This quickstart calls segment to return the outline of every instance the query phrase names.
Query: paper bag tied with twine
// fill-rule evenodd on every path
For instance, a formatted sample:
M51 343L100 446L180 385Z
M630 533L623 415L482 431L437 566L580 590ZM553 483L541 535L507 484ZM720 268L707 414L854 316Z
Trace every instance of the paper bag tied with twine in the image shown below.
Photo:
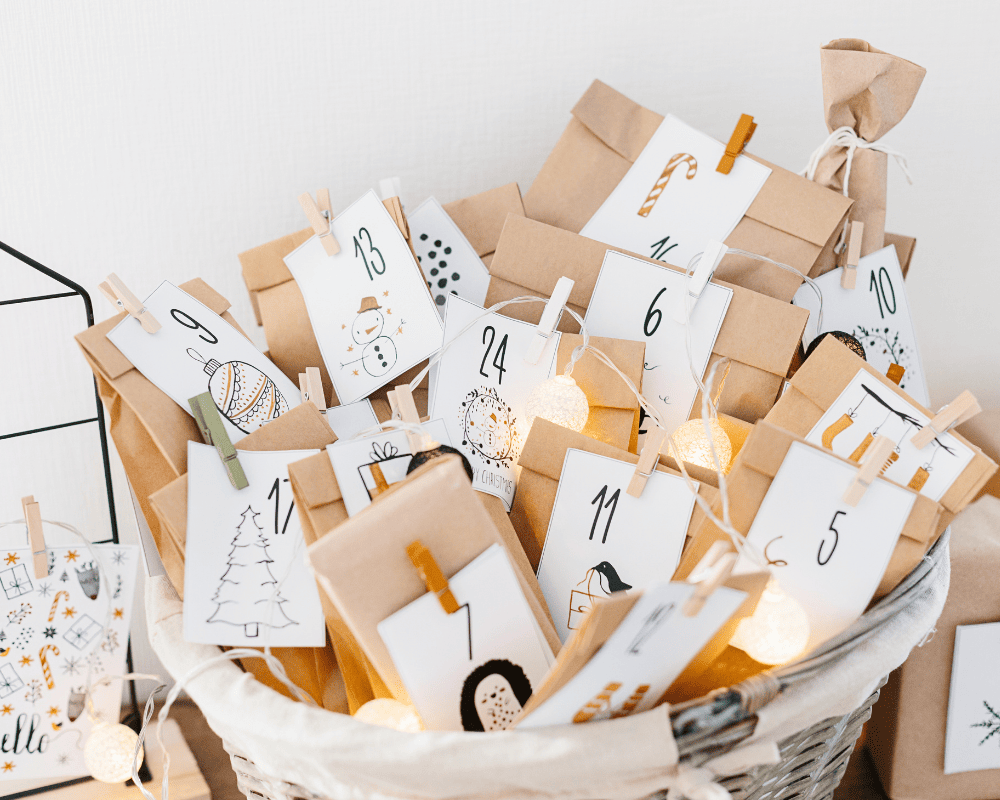
M820 52L825 120L830 133L846 126L867 143L877 142L904 117L912 105L926 72L922 67L874 48L868 42L858 39L837 39L822 47ZM860 255L867 255L884 247L888 154L861 146L854 150L846 194L855 201L849 212L849 220L865 223ZM848 148L836 147L819 160L813 180L843 194L848 157ZM813 278L837 267L837 256L832 247L827 246L809 274Z
M572 118L523 200L528 218L578 233L613 191L654 134L664 117L634 102L597 79L572 110ZM825 245L839 234L851 200L777 166L745 154L773 170L760 192L725 243L791 266L803 274L809 274ZM802 282L800 277L767 263L727 253L715 273L722 280L789 302ZM719 136L724 142L732 131L724 131Z

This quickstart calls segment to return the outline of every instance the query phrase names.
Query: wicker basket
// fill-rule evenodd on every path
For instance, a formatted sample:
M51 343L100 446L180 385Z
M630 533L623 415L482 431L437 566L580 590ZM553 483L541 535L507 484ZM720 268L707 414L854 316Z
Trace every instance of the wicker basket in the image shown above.
M674 708L661 707L627 719L530 731L472 734L433 732L406 734L365 725L346 717L287 700L226 663L214 664L186 686L229 752L242 791L250 798L324 800L345 798L506 797L614 798L685 797L699 800L726 796L721 787L740 800L821 800L832 796L885 677L931 629L943 606L949 575L947 531L906 579L846 631L800 661ZM154 579L146 593L152 645L174 678L183 675L220 651L216 648L182 642L179 601L164 579ZM764 765L745 768L757 760L737 757L775 741L778 752ZM854 710L831 714L830 688Z

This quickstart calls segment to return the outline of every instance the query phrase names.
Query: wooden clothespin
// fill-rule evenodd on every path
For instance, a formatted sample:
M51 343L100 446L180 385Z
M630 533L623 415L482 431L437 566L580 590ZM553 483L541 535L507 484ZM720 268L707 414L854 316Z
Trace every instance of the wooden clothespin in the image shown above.
M379 181L379 194L383 202L393 197L399 197L401 193L401 179L397 175L389 178L384 178Z
M729 578L738 560L738 554L733 552L728 542L719 540L712 545L689 576L689 582L697 583L697 587L682 608L682 613L688 617L697 616L713 592Z
M841 286L846 289L855 289L857 276L857 269L861 255L861 247L864 228L864 224L854 220L850 225L847 244L844 250L843 265L841 277Z
M108 300L117 307L139 321L144 331L148 333L156 333L162 326L142 303L128 288L115 273L110 273L105 282L99 283L99 288Z
M637 498L641 496L647 482L658 462L658 457L667 432L654 423L648 429L644 440L643 447L627 490L627 494Z
M955 425L963 423L982 411L981 407L977 400L967 389L950 403L939 410L938 414L925 426L911 438L911 443L918 449L922 449L929 444L938 436L946 432Z
M220 414L209 391L190 398L188 401L204 442L216 448L233 486L238 490L246 488L249 484L238 458L237 452L225 428Z
M327 410L325 404L325 393L323 389L321 377L319 369L314 367L308 367L305 373L299 373L299 382L302 402L307 403L311 402L315 405L321 414L326 415Z
M900 383L905 373L905 368L898 364L890 364L887 370L886 377L898 386Z
M393 417L407 423L420 424L421 420L410 388L408 384L400 384L386 394ZM439 445L417 431L406 429L406 434L411 453L416 454Z
M869 446L853 479L842 499L847 504L852 507L856 507L870 486L892 462L895 448L895 444L889 437L882 435L877 435Z
M737 158L743 151L755 132L757 126L751 115L742 114L726 146L725 152L715 171L725 174L729 174Z
M340 246L332 233L332 224L333 216L328 189L322 189L317 192L317 201L307 192L300 195L298 199L314 232L319 238L327 255L332 256L340 252Z
M36 579L41 579L48 576L48 567L43 527L39 504L35 501L33 496L26 496L21 499L22 509L28 532L29 543L32 553L34 573Z
M460 607L450 589L448 581L430 552L418 539L407 546L407 554L426 586L428 591L436 595L445 613L452 614L458 611Z
M728 251L728 247L722 242L711 240L706 243L705 250L701 253L698 263L686 282L686 292L677 296L677 300L672 313L674 320L680 324L686 324L688 311L687 305L690 301L692 313L705 288L712 278L716 269L724 256Z
M566 276L561 276L558 281L549 299L546 304L536 329L536 333L524 358L524 362L537 365L549 337L553 334L563 308L568 301L575 282Z

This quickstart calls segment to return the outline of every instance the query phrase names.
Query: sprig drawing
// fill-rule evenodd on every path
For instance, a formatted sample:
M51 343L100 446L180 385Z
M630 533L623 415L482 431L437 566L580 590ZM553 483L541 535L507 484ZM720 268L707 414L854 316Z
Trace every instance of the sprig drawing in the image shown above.
M969 727L978 728L984 728L988 731L985 737L979 743L980 746L986 743L986 741L995 736L998 736L998 744L1000 744L1000 714L990 706L988 702L984 700L983 703L989 715L986 720L973 724Z

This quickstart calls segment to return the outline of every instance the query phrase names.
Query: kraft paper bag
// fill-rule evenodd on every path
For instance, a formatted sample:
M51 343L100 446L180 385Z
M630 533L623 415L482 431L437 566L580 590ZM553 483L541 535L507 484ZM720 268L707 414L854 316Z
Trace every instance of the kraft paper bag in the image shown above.
M772 406L800 344L809 312L790 304L723 281L716 277L713 282L733 290L733 297L720 331L708 367L724 357L732 361L718 404L718 412L750 422L763 417ZM491 279L486 301L487 306L523 295L550 296L560 276L567 276L575 282L567 305L583 317L593 293L607 251L627 252L562 229L524 218L508 216L491 267ZM500 313L535 324L540 313L535 304L519 304L506 307ZM568 314L563 314L558 330L575 333L579 326ZM661 267L682 271L668 264L641 256L630 255ZM694 403L691 416L700 416L700 393Z
M468 240L488 268L490 264L506 218L509 213L524 217L524 207L518 183L510 183L460 200L443 204L444 209Z
M528 218L578 233L614 190L665 118L643 107L596 79L573 109L572 118L523 200ZM759 158L748 156L773 170L743 218L725 241L728 246L763 255L808 275L825 245L839 235L851 200ZM727 253L715 273L719 279L789 302L802 281L799 277L767 263ZM722 140L726 141L731 131L725 131Z
M341 524L332 535L323 536L309 548L309 555L322 591L327 595L391 693L396 699L409 699L387 649L377 630L377 624L429 591L405 551L408 545L418 539L431 553L446 577L452 576L495 543L505 548L525 597L552 652L558 652L560 643L534 575L510 525L499 528L470 482L459 457L447 456L430 461L382 494L369 507Z
M957 426L953 431L958 433L972 444L980 448L985 456L995 462L1000 463L1000 408L995 408L982 412L970 420ZM996 472L980 490L977 499L985 494L1000 498L1000 472Z
M868 42L858 39L837 39L822 47L820 53L825 121L830 132L842 127L850 127L861 138L870 143L878 141L904 117L912 105L926 72L922 67L874 48ZM847 195L854 200L848 219L864 223L861 256L867 255L884 247L888 154L859 147L855 150L850 171ZM814 178L817 183L843 193L848 150L838 146L820 160ZM828 246L809 273L813 278L837 267L836 253Z
M896 249L899 262L904 279L907 277L911 263L916 244L916 238L887 232L884 235L884 245L893 245Z

